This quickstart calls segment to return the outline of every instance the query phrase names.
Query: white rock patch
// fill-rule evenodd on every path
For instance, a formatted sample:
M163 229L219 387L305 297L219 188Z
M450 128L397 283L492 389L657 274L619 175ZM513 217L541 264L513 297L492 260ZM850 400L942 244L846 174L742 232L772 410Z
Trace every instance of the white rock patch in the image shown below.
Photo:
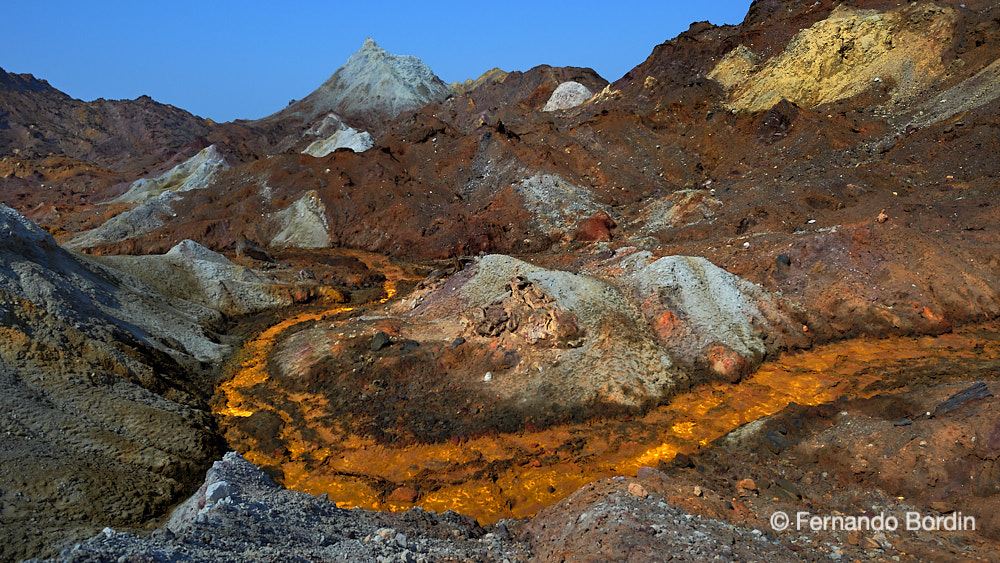
M584 85L574 81L568 81L560 84L555 90L547 102L542 111L552 111L569 109L581 105L592 97L593 93Z

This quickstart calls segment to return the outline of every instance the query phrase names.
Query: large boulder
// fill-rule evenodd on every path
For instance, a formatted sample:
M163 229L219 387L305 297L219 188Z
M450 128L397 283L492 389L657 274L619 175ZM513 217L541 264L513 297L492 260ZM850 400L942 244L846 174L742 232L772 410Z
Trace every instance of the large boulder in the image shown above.
M592 97L593 93L584 85L574 81L567 81L560 84L555 90L541 111L553 111L569 109L581 105Z

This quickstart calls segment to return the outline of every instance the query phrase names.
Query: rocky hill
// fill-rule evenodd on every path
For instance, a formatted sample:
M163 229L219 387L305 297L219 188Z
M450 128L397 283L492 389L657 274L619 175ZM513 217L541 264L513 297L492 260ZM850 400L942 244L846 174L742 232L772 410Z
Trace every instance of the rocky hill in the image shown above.
M431 69L415 56L390 54L368 37L359 50L322 85L303 99L293 102L286 108L264 119L275 120L291 116L310 122L320 115L332 111L346 119L370 127L378 126L387 118L395 117L405 110L417 109L431 102L440 101L450 94L449 88Z
M162 162L183 147L209 134L212 129L212 123L175 107L158 103L146 96L131 100L98 100L87 102L77 100L54 88L47 82L26 74L16 75L0 70L0 155L29 159L40 156L57 155L116 171L136 171Z

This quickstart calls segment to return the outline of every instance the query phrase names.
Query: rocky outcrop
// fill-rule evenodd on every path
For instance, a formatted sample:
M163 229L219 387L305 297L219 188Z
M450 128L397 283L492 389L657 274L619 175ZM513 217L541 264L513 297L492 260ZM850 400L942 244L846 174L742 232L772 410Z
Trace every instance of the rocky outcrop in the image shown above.
M198 378L204 376L204 364L217 361L228 348L199 324L203 309L182 300L168 300L139 279L61 249L48 234L5 206L0 206L0 331L0 401L5 416L0 419L0 488L5 508L0 518L5 534L0 550L0 559L19 559L59 548L61 543L92 535L106 525L139 526L166 509L193 484L191 477L220 453L211 417L204 411L206 398Z
M886 12L839 7L827 18L798 33L778 56L765 60L745 45L741 45L726 55L709 74L729 91L728 107L737 111L755 112L769 109L781 100L786 99L804 107L810 107L851 97L873 89L889 88L894 103L910 101L946 70L941 65L942 54L953 38L956 17L953 9L927 3Z
M182 300L200 306L198 320L202 323L215 323L225 315L236 316L292 304L296 290L289 285L265 279L247 267L235 264L225 257L189 240L184 240L163 255L94 257L94 259L139 278L163 295L175 300Z
M184 162L172 168L163 174L150 179L143 178L133 182L128 191L116 199L116 203L139 203L135 207L114 216L96 228L79 234L66 244L72 248L86 248L123 241L156 230L177 215L172 206L172 202L179 200L183 192L204 189L210 185L220 171L230 168L215 145L211 145Z
M480 77L473 79L468 79L463 82L455 82L449 85L450 90L457 95L465 94L483 85L501 82L506 78L509 73L495 67L483 73Z
M168 191L181 192L197 189L204 189L214 180L219 171L229 168L224 157L215 145L210 145L189 159L159 176L152 178L142 178L132 183L127 192L117 198L114 202L133 203L141 204Z
M347 148L355 152L363 152L371 148L375 142L367 131L359 131L347 125L335 114L331 113L324 117L321 122L305 133L320 136L301 152L316 157L323 157L340 148Z
M648 253L640 252L628 256L613 268L622 272L635 300L660 341L677 363L696 372L706 372L734 383L753 372L766 355L775 351L809 347L813 339L809 334L807 314L760 287L729 273L701 257L671 256L655 259ZM813 334L818 332L822 321L814 319Z
M525 207L532 211L542 231L551 236L567 236L575 231L585 219L599 212L610 213L611 208L596 201L596 194L584 187L574 185L558 175L548 174L536 174L515 185L515 191L524 199Z
M552 94L541 111L549 111L566 110L581 105L592 97L593 93L585 85L572 81L568 81L560 84Z
M320 199L316 191L311 190L287 207L273 214L270 219L273 224L272 229L277 232L271 237L269 246L275 248L327 248L331 246L332 240L330 234L326 207Z
M528 553L521 542L513 538L505 524L483 528L470 518L451 511L439 514L415 508L403 513L383 513L360 510L344 510L324 498L288 490L278 486L260 470L235 453L229 453L213 465L199 491L177 509L168 524L147 538L108 528L90 540L63 551L54 561L67 561L144 558L160 559L191 558L202 561L220 561L238 559L259 560L271 557L302 559L313 561L490 561L495 560L528 561Z

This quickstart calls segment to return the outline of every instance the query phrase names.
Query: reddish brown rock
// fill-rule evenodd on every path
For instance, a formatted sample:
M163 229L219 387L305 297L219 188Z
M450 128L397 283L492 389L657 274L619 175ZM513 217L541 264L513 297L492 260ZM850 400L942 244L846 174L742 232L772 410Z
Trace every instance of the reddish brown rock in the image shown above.
M401 486L393 490L386 499L391 502L412 503L416 502L420 495L419 491L409 487Z
M614 221L605 213L598 213L583 221L573 237L573 240L581 242L607 242L612 240L611 231L616 225Z

